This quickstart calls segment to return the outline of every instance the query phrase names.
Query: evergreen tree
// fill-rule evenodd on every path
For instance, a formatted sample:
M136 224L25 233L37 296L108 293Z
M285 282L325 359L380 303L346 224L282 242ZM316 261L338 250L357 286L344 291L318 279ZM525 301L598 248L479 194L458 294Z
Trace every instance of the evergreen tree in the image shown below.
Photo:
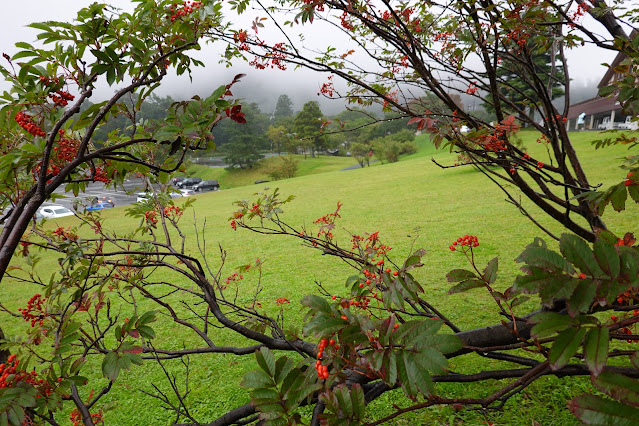
M326 141L326 137L319 132L322 127L323 115L318 103L314 101L309 101L304 105L302 110L296 115L294 126L294 131L299 139L310 140L308 146L310 149L311 157L314 157L316 151L319 151L325 148Z
M524 63L508 62L509 67L501 67L497 69L498 90L517 107L523 111L532 112L534 105L539 103L539 85L547 88L552 74L552 56L546 48L534 47L530 41L529 47L533 52L530 56L532 63ZM564 92L565 75L561 63L556 63L551 88L551 100L563 96ZM488 94L487 101L483 105L489 113L494 113L495 109L492 102L492 97ZM533 81L529 78L531 74L530 67L534 69L534 73L539 80Z
M293 116L293 103L289 96L285 94L279 96L273 116L277 124L281 124L281 121L286 121L286 119Z

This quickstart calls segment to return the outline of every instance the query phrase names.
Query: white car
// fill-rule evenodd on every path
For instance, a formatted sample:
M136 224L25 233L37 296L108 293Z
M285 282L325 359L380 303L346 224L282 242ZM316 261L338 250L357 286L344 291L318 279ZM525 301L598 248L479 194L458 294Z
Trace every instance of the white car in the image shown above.
M179 191L181 192L183 197L184 197L196 194L195 193L195 191L191 189L180 189Z
M54 218L59 218L69 216L73 216L74 214L72 211L60 205L49 205L40 208L38 212L45 218L49 219Z
M151 192L140 192L142 193L137 193L136 196L137 196L136 201L138 203L144 202L152 198L153 198L154 194Z

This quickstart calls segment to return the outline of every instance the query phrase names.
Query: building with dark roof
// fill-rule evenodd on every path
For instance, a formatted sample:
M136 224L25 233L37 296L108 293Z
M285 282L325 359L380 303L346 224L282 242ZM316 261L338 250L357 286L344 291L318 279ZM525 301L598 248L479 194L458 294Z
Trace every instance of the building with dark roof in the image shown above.
M568 118L568 130L578 130L577 122L578 118L582 113L586 114L585 119L584 128L592 130L605 130L619 128L630 128L635 129L636 125L630 122L631 115L624 113L621 103L618 100L614 94L609 97L602 97L598 96L569 106ZM625 74L615 70L627 56L620 52L615 58L602 78L598 85L598 89L610 85L616 81L625 78ZM637 35L637 31L633 31L630 36L631 39Z

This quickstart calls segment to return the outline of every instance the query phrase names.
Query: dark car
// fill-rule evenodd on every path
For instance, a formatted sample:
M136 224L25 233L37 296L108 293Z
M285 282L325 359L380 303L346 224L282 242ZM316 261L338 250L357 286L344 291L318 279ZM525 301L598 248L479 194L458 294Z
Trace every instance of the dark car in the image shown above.
M190 188L199 183L203 181L202 180L201 178L196 177L194 178L187 178L182 180L176 184L177 189L178 188Z
M193 186L193 190L197 192L202 191L212 190L215 191L219 189L220 185L218 181L216 180L205 180Z
M171 179L171 183L176 186L177 186L179 182L181 182L186 179L188 179L184 176L176 176Z

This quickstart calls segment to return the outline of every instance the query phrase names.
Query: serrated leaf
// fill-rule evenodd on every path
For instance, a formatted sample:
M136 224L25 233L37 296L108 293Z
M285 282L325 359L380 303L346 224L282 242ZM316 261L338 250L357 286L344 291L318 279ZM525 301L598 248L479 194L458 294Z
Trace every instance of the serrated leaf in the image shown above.
M351 399L353 410L353 419L361 421L364 419L366 412L366 405L365 396L361 385L356 383L350 388L351 394Z
M471 279L476 279L477 277L475 273L471 271L463 269L455 269L450 271L447 275L448 282L458 282L465 281Z
M605 370L597 377L593 377L592 382L599 390L619 401L623 403L635 406L639 406L639 381L624 375Z
M277 384L280 384L285 377L289 374L294 367L294 362L290 359L282 355L276 362L276 371L274 376L273 376Z
M620 269L620 258L613 245L602 239L598 239L593 246L595 257L601 269L614 280L619 275Z
M259 365L269 376L274 377L276 369L275 368L275 359L272 352L266 347L262 347L255 352L256 358Z
M112 381L115 381L119 375L120 367L118 354L115 352L109 352L104 358L102 364L102 372L104 376Z
M592 276L599 276L602 272L597 263L594 255L587 242L574 234L568 234L566 233L561 235L560 244L560 249L565 258L580 269L583 272Z
M397 379L397 367L396 354L392 349L387 349L384 353L382 364L382 371L384 380L389 386L394 386Z
M243 377L241 381L240 386L247 388L253 388L272 387L275 385L272 380L264 371L260 370L254 370L246 373Z
M609 329L606 327L597 327L588 331L585 339L584 350L585 361L593 375L596 376L600 375L604 367L605 367L608 356L609 342Z
M543 312L533 316L529 321L536 324L531 330L531 335L539 339L542 339L553 335L566 329L574 324L573 320L569 316L560 314L553 312Z
M488 284L493 284L495 281L497 277L498 265L498 257L495 257L488 263L483 272L483 276L484 280L488 282Z
M568 311L571 316L574 317L581 313L587 313L592 305L593 305L595 296L597 289L597 284L594 280L587 279L578 280L575 289L567 302Z
M639 409L614 401L593 395L582 395L568 402L568 407L575 416L585 424L602 425L629 426L635 426L639 417Z
M352 403L349 390L345 385L339 385L334 389L334 393L339 405L340 410L346 418L350 418L353 414L353 410Z
M615 187L610 197L610 200L615 211L619 212L625 209L625 202L627 197L627 193L626 188L623 182Z
M330 312L330 306L328 302L323 298L319 296L315 295L307 295L302 299L301 303L305 306L312 310L320 312Z
M560 368L567 364L570 359L577 351L581 344L587 329L582 327L574 327L562 331L557 337L550 351L548 358L551 369L555 370Z
M452 287L448 292L448 294L453 294L467 291L468 290L485 286L484 281L476 279L470 279L472 280L467 280L460 283Z

